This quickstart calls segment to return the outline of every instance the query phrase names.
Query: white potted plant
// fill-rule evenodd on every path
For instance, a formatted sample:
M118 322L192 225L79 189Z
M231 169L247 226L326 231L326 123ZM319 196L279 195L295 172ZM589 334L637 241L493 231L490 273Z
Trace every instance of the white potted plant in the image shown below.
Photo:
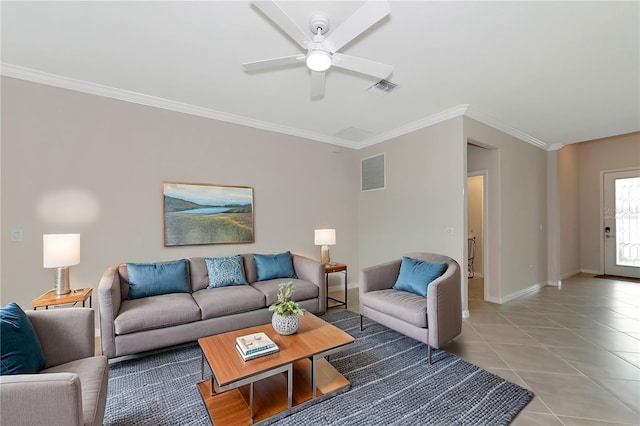
M298 303L291 300L294 288L293 282L288 282L286 283L281 283L278 288L277 298L277 302L269 307L269 311L273 311L272 322L273 327L280 335L288 335L293 334L297 331L299 324L298 315L304 315L304 310L299 307Z

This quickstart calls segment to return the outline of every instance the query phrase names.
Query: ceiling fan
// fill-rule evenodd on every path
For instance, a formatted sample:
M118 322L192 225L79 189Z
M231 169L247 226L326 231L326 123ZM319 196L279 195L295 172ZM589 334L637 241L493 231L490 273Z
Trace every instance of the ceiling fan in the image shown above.
M329 31L329 18L323 14L315 14L310 17L309 26L311 35L302 30L275 1L253 1L251 2L305 50L307 54L298 54L246 63L242 64L246 70L251 71L265 70L289 64L306 64L311 71L311 97L320 97L324 95L325 87L325 72L332 66L383 79L387 78L393 70L393 66L341 53L337 52L343 47L390 13L390 8L387 1L368 1L325 38L325 34Z

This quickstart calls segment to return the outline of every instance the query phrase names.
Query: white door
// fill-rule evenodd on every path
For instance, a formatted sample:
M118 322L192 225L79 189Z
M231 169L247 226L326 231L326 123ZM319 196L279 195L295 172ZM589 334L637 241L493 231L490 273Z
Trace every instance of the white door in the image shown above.
M631 170L618 172L604 172L604 212L603 216L604 258L604 274L640 278L640 170Z

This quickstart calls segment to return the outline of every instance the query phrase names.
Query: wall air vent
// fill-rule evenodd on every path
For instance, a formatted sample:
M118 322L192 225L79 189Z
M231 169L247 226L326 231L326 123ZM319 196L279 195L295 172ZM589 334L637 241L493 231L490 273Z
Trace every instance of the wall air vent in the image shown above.
M386 184L385 169L385 154L380 154L375 156L369 157L361 160L361 192L385 189Z
M368 91L375 94L380 96L384 96L391 92L396 88L397 88L397 84L388 81L383 79L369 88Z

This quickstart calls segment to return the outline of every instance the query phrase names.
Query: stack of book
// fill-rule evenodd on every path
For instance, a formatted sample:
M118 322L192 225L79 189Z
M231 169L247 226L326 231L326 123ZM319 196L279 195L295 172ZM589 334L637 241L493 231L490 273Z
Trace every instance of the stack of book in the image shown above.
M236 338L236 347L243 359L245 361L272 354L279 351L279 347L263 332L242 336Z

